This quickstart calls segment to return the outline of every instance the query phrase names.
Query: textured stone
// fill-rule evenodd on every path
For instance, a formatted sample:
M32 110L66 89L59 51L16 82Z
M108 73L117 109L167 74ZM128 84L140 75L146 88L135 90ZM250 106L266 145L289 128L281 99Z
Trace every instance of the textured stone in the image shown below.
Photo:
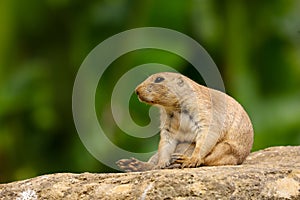
M0 184L0 199L64 199L173 199L280 199L300 199L300 146L293 147L272 147L267 149L252 153L242 165L233 166L204 167L189 169L174 169L156 170L144 172L120 173L97 174L85 173L80 174L62 173L39 176L31 179L4 184Z

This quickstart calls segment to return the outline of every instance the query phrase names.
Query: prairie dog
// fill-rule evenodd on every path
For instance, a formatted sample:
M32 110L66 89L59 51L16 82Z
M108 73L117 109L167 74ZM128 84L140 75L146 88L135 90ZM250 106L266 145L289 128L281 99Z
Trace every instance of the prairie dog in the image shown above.
M140 101L160 108L160 139L158 151L148 162L143 162L133 158L129 159L123 159L117 162L118 167L126 171L142 171L156 169L168 168L176 165L182 168L193 167L197 167L203 165L209 166L228 165L234 165L241 164L249 154L251 150L253 142L253 128L250 120L247 114L241 105L231 97L224 93L198 84L190 79L178 73L164 72L152 75L139 85L137 87L135 91Z

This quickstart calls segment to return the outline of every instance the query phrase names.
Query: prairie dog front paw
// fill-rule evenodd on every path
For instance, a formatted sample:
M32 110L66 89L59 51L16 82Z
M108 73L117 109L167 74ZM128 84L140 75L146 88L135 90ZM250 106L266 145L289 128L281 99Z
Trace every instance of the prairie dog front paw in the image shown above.
M201 166L203 163L203 159L201 159L197 157L190 157L183 154L178 153L174 153L173 155L172 153L172 163L180 164L181 166L181 168L191 168Z
M153 168L156 169L163 169L169 166L170 165L170 161L168 160L166 161L159 161L158 164Z

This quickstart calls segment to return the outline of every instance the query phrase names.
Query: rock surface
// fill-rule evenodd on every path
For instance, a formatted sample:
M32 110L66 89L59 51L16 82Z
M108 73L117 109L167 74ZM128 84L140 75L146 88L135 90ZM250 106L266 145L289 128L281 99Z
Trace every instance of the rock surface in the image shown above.
M31 179L4 184L0 184L0 199L16 199L20 200L49 199L153 199L300 199L300 146L290 147L272 147L267 149L252 153L242 165L236 166L203 167L191 169L174 169L156 170L144 172L98 174L84 173L80 174L62 173L39 176Z

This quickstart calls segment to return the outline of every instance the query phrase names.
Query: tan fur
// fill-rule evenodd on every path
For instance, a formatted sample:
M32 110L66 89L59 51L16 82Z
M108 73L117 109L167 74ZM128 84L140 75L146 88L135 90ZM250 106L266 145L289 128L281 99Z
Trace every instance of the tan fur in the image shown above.
M147 170L174 167L197 167L201 165L205 165L209 166L216 165L234 165L241 164L249 154L252 147L253 139L253 130L251 122L247 114L240 104L231 97L222 92L205 87L178 73L163 72L152 75L135 89L140 101L159 107L160 109L161 130L158 151L148 162L143 162L136 159L124 159L117 162L119 167L127 171L143 171Z

